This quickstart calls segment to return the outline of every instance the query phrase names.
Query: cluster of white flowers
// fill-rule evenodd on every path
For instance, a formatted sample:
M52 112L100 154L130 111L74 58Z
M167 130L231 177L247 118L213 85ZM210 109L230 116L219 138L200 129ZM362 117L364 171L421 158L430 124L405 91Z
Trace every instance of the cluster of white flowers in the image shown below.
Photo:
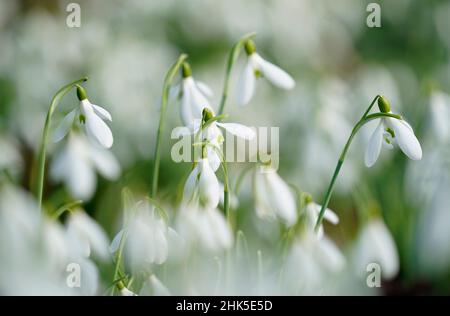
M221 280L222 270L235 267L237 275L245 270L232 266L223 255L245 237L237 233L238 226L233 220L237 211L230 201L233 190L222 148L225 140L224 132L245 140L252 140L256 135L253 129L238 123L223 122L223 103L218 110L211 104L212 90L207 84L193 79L191 66L185 61L181 61L181 81L176 85L168 84L168 99L179 99L181 120L185 128L181 134L193 137L201 147L200 156L194 158L192 169L185 182L180 203L176 206L177 212L166 212L167 207L160 207L157 196L126 206L123 225L110 244L104 230L80 208L71 209L65 224L40 216L33 200L9 189L0 196L0 232L8 234L13 242L5 242L0 238L0 256L7 259L0 261L0 293L20 293L22 278L31 277L44 293L71 294L100 294L99 273L95 260L106 261L114 257L113 287L123 296L172 294L169 287L158 278L161 266L166 264L183 265L196 264L193 253L201 249L201 254L209 258L213 254L217 270L217 288L225 281ZM280 223L280 239L287 245L281 263L283 284L290 293L320 292L331 275L335 277L349 266L354 266L358 272L365 272L367 264L375 262L381 265L385 280L396 276L399 270L399 259L394 241L382 219L378 217L369 219L360 231L353 249L355 253L349 263L345 255L325 232L322 219L336 226L339 222L339 216L327 206L335 180L345 157L347 145L340 160L323 206L316 203L310 195L287 183L270 164L258 164L254 169L252 182L253 202L256 217L265 222ZM112 122L112 116L106 109L90 102L83 87L76 85L79 105L67 114L53 133L53 142L67 141L53 159L50 174L54 180L63 182L73 197L89 200L96 190L96 171L106 178L113 180L119 178L121 167L110 150L114 142L112 133L105 121ZM383 147L391 149L395 143L411 160L421 160L422 148L411 127L404 119L392 113L387 99L379 95L374 101L378 101L379 112L369 115L370 107L360 122L363 126L369 119L378 119L379 123L369 140L365 156L366 167L374 166ZM255 94L256 80L264 77L277 87L287 90L295 88L295 81L288 73L260 56L252 39L246 38L243 44L247 60L241 73L236 93L236 104L247 105ZM64 272L69 263L79 264L83 272L82 285L78 288L68 288ZM257 284L263 287L263 253L260 249L257 253L258 269ZM36 276L22 273L29 268L28 263L39 262L43 267ZM132 278L144 275L138 287L133 285ZM198 290L195 284L187 286L190 295ZM38 289L30 287L25 293L36 293ZM221 182L218 173L221 166L223 173ZM14 227L21 227L23 231L17 232Z

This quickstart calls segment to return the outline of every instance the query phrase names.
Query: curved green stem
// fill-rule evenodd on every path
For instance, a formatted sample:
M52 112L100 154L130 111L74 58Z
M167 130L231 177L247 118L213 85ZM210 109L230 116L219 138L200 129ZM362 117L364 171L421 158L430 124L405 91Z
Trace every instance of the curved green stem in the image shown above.
M164 131L166 110L169 96L170 87L176 74L187 57L187 54L181 54L178 59L169 69L164 80L161 105L160 116L156 142L155 149L153 175L151 195L154 197L156 196L158 188L158 182L159 172L161 143L163 131Z
M83 82L87 81L88 77L85 77L70 83L62 87L54 96L52 100L46 117L42 138L39 152L37 165L38 169L37 181L35 189L35 192L40 210L42 211L43 188L44 184L46 152L48 141L52 116L56 108L63 97L75 86Z
M375 102L379 96L376 96L358 123L354 127L348 139L340 156L330 183L326 192L325 199L323 203L315 226L315 230L318 230L322 222L325 211L328 205L338 176L345 159L347 152L354 137L362 126L372 120L387 117L398 119L401 120L401 116L390 113L377 113L369 115L368 114Z
M68 211L72 212L74 207L75 208L81 205L82 205L83 201L81 200L77 200L65 204L58 208L51 216L54 220L57 220L64 212Z
M219 108L218 114L220 115L223 113L228 96L229 92L229 85L232 69L238 58L241 50L244 45L246 41L250 39L257 34L253 32L245 35L238 40L233 46L229 54L226 71L224 83L222 96Z

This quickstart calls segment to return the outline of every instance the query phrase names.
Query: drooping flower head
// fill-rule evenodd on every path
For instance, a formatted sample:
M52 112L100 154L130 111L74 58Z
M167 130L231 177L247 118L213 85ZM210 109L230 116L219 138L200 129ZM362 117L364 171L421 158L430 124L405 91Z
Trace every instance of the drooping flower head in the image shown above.
M258 217L265 219L273 219L280 218L288 227L295 224L297 220L297 208L294 196L288 185L278 174L275 169L269 166L263 166L255 171L254 188L253 187L255 202L255 206Z
M173 87L170 92L170 99L176 97L180 99L180 115L182 122L185 126L192 125L194 121L202 118L202 112L204 108L212 109L210 102L208 99L212 97L213 93L210 87L206 84L200 81L195 80L192 75L192 71L190 65L185 61L182 66L182 78L181 83Z
M69 132L77 119L84 128L89 138L106 148L112 147L113 143L113 136L111 131L107 124L104 122L105 120L112 121L111 114L104 108L91 103L86 96L86 91L81 86L77 85L77 96L80 102L79 107L74 109L66 115L53 134L53 138L54 142L57 142L64 138Z
M254 93L256 81L256 79L263 77L267 78L271 83L280 88L288 90L294 88L295 82L289 74L277 66L263 59L256 51L256 46L252 40L248 40L245 44L245 49L248 59L239 80L237 94L237 102L241 105L246 105L251 99Z
M413 160L420 160L422 157L422 150L420 144L415 135L412 128L405 120L388 117L379 118L379 123L372 135L369 141L365 155L365 163L367 167L371 167L377 160L381 151L381 147L392 149L396 143L404 153L406 155ZM391 113L391 108L389 103L385 97L381 96L378 99L378 106L381 112L386 113Z

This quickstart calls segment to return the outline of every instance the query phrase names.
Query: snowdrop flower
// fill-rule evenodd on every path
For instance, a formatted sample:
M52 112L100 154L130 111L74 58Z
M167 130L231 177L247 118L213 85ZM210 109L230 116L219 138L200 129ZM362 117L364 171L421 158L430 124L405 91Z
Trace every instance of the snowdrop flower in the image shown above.
M319 240L312 231L307 231L294 241L286 262L284 279L286 284L295 294L307 292L317 294L317 291L323 291L328 280L334 280L330 277L335 275L343 270L346 264L346 260L343 254L331 240L326 237Z
M88 258L91 254L91 250L100 258L104 260L109 259L109 254L108 247L109 243L108 238L104 230L90 217L84 211L76 211L70 215L67 225L67 233L70 243L74 249L77 249L82 256Z
M216 121L210 123L207 127L200 131L202 123L206 122L215 116L215 113L209 108L204 108L202 112L202 119L197 119L190 124L186 129L180 129L180 134L176 136L181 136L189 134L197 135L198 132L201 132L202 139L208 142L208 146L206 146L207 156L214 171L215 171L220 167L221 159L219 152L224 141L224 137L220 128L222 128L231 134L246 140L252 140L256 135L253 129L241 124L235 123L223 123Z
M367 265L371 263L378 263L381 267L381 274L384 279L391 279L395 277L399 270L399 259L397 249L394 240L384 222L379 218L372 218L362 229L357 240L355 248L355 262L360 275L365 275Z
M57 181L61 181L65 183L70 193L76 198L87 200L91 198L96 188L96 181L95 171L97 170L101 175L110 180L116 179L120 174L120 165L112 153L102 148L90 143L83 135L72 132L69 136L68 142L56 156L50 170L50 174L53 179Z
M245 50L248 56L248 60L244 68L240 77L237 95L237 102L241 105L246 105L250 100L254 94L256 78L265 77L273 84L282 89L291 89L295 87L295 82L291 76L279 67L265 60L256 52L256 48L254 42L249 39L245 44Z
M84 125L87 136L107 149L113 146L113 136L110 129L104 120L112 121L112 118L109 112L102 107L91 103L87 98L85 90L81 86L77 86L77 95L80 102L79 108L74 109L68 114L64 118L53 134L53 138L54 142L58 142L66 136L71 129L74 122L77 117L82 125Z
M174 87L170 92L170 99L176 96L180 98L181 102L181 107L180 112L182 121L185 126L189 126L197 119L202 119L202 112L205 107L211 109L210 103L208 99L213 96L213 92L209 86L202 82L194 80L189 64L185 62L182 67L182 76L183 78L180 84Z
M277 173L276 170L269 166L261 166L259 171L255 171L255 175L253 185L253 189L255 200L255 206L258 217L265 219L271 219L280 218L287 226L291 226L295 224L297 220L297 209L294 195L289 187Z
M184 187L183 200L185 204L191 203L196 204L198 203L203 206L210 208L215 208L219 204L220 196L220 185L213 169L212 169L208 158L201 158L197 163L194 169L193 169L188 177Z
M167 260L169 252L169 241L170 235L177 234L172 228L168 227L166 223L155 210L154 206L147 201L143 201L138 203L126 228L122 229L114 238L110 246L110 251L114 253L119 250L120 243L122 238L126 237L125 250L125 258L134 268L138 268L146 264L162 264Z
M56 223L51 224L39 215L39 208L32 196L18 188L8 185L0 185L0 292L4 295L70 295L70 290L67 286L64 279L65 264L64 263L69 249L59 228L53 229Z
M232 232L223 214L216 208L200 207L190 204L182 204L179 215L177 219L177 227L181 237L189 244L200 244L205 250L212 251L219 251L231 247L233 240Z
M419 142L414 134L412 127L407 122L402 119L397 119L388 117L384 117L379 119L380 122L371 137L369 141L365 155L365 163L367 167L372 167L379 157L382 146L388 149L392 149L394 143L397 143L401 150L412 160L420 160L422 157L422 150ZM391 113L389 102L384 97L380 96L378 99L378 105L381 112L386 113Z
M305 201L305 212L306 218L308 225L308 227L314 230L322 206L314 202L311 196L307 194ZM336 225L339 223L339 219L336 213L331 210L327 207L324 214L324 219L333 224ZM318 238L322 238L324 234L323 225L321 224L317 230L317 234Z

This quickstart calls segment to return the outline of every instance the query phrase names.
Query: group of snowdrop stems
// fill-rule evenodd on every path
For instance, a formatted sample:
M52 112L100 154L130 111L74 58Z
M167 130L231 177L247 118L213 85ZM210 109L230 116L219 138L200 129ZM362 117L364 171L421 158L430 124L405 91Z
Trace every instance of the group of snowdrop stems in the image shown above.
M311 195L301 192L305 204L311 203L314 207L315 217L312 224L316 233L321 234L323 229L321 225L325 215L332 222L337 222L332 213L327 209L335 184L351 143L360 128L371 120L379 120L379 124L369 141L365 157L365 164L369 167L373 165L379 156L381 147L391 148L395 142L407 156L414 160L421 159L422 151L419 143L408 123L400 116L391 112L390 105L385 97L377 95L354 127L340 156L321 206L312 202ZM188 108L189 104L182 104L182 121L198 135L209 128L212 124L226 128L226 123L220 123L225 116L224 112L230 89L230 77L234 66L242 50L246 52L248 59L239 83L238 102L243 105L249 102L254 92L255 82L259 77L265 77L278 87L291 90L295 84L294 80L285 72L276 66L264 60L256 51L256 47L252 39L256 34L251 33L242 37L231 49L227 63L222 95L217 114L206 104L198 109ZM54 139L59 141L69 133L75 121L79 119L80 124L85 126L86 134L103 147L108 148L112 146L112 134L104 120L111 121L111 115L103 108L93 104L88 100L84 89L80 85L88 79L82 78L66 85L59 90L52 99L47 115L37 162L37 173L35 191L39 206L42 211L46 155L52 117L62 98L76 86L81 108L74 110L66 116L60 126L54 133ZM189 78L191 74L186 55L182 54L168 71L164 81L154 157L153 175L151 189L151 200L156 202L158 190L158 183L161 147L165 126L167 108L176 75L181 71L183 79ZM122 294L127 294L125 285L119 275L126 235L122 233L115 261L114 282ZM219 156L224 175L223 196L223 209L230 226L230 184L225 160ZM197 178L201 176L203 159L210 158L206 147L211 145L202 141L201 158L192 174ZM51 216L56 219L65 211L79 205L79 201L67 203ZM295 227L296 218L289 214L277 214L288 226ZM276 173L271 181L277 182L279 186L288 188ZM240 124L228 123L232 134L240 136L232 131ZM379 112L370 114L373 107L378 102ZM250 132L244 130L243 138L250 139ZM193 119L199 121L195 129ZM213 207L217 207L218 201L213 201ZM203 170L212 168L208 165ZM182 82L179 88L183 89ZM212 172L217 171L216 166Z

